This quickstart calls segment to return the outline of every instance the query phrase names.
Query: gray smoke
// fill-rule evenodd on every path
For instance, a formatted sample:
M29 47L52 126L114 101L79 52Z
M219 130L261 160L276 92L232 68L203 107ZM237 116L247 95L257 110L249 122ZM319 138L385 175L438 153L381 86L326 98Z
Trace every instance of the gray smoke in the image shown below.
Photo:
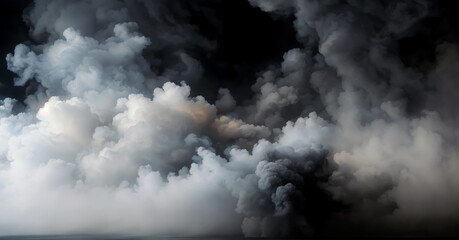
M227 88L218 90L218 98L213 104L201 96L193 96L190 89L206 81L202 64L192 53L212 51L217 47L215 42L202 36L190 22L190 14L182 1L36 1L26 16L32 38L40 44L18 44L13 54L6 56L8 69L18 74L14 84L21 86L35 81L37 89L25 99L25 110L16 114L13 109L17 101L8 97L0 102L0 234L70 234L74 233L156 235L204 235L291 236L368 233L387 234L443 234L453 232L459 221L459 161L457 96L458 46L454 43L442 43L437 46L436 63L426 72L407 66L401 61L395 45L397 40L410 34L418 23L430 14L431 3L422 1L305 1L249 0L250 4L277 17L293 16L298 40L304 46L286 51L280 64L265 67L252 86L253 96L239 104Z
M324 115L328 116L333 127L331 132L329 161L336 163L337 167L324 187L333 194L334 199L350 205L351 210L336 214L337 228L361 228L366 231L405 233L414 232L439 234L446 230L453 230L458 222L457 214L459 209L457 205L459 188L457 176L453 172L458 170L457 149L457 98L454 94L458 89L453 76L457 65L457 46L451 42L438 45L437 65L426 75L402 64L393 43L402 36L409 34L410 28L428 14L430 2L420 1L376 2L352 1L346 3L335 1L316 2L312 1L250 1L263 10L277 14L294 14L298 38L305 43L305 52L317 46L318 54L308 56L316 67L306 79L319 94L325 109ZM412 106L424 101L421 106Z

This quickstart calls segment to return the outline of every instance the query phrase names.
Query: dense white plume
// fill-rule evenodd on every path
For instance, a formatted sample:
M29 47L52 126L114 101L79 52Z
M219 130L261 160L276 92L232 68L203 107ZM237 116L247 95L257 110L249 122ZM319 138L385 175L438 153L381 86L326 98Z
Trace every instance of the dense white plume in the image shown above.
M193 51L212 51L217 43L200 35L188 21L188 12L180 1L36 1L26 17L37 45L19 44L13 53L6 56L9 70L18 74L14 84L22 86L30 82L37 82L36 91L26 97L24 112L13 112L16 100L7 98L0 101L0 235L37 234L104 233L146 235L209 235L292 236L329 233L352 233L361 229L373 233L409 234L414 233L441 234L453 231L459 221L459 166L457 73L459 68L458 46L452 43L438 44L436 64L427 74L403 65L392 44L429 13L429 3L421 1L366 2L249 0L253 6L276 15L293 15L298 40L305 47L288 50L279 65L266 67L252 86L253 96L247 101L239 104L228 89L220 89L215 103L191 94L191 88L203 78L203 66L191 55Z

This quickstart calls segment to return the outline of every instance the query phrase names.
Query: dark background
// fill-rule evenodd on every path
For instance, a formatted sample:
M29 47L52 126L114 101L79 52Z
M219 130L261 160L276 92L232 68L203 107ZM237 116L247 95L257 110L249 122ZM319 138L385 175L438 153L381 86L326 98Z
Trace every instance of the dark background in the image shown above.
M265 69L271 64L280 64L283 54L290 49L297 47L301 48L301 44L296 40L295 31L293 27L293 17L273 16L250 5L247 0L218 0L214 1L205 0L184 4L191 14L190 22L197 26L201 34L208 38L217 42L217 49L205 56L193 56L202 62L205 71L203 85L192 89L192 95L202 95L212 102L216 99L218 88L223 87L229 88L238 101L246 99L252 95L250 87L256 80L257 73ZM415 31L399 40L398 47L401 60L404 64L426 74L435 63L436 45L445 42L458 42L459 36L459 1L434 1L431 5L431 16L423 20L415 26ZM15 46L20 43L31 43L32 40L28 37L28 26L24 23L22 15L33 2L29 0L2 0L0 4L1 17L0 26L0 99L7 97L15 98L21 101L25 99L27 86L34 83L30 81L25 87L15 87L13 81L15 74L7 70L5 55L13 52ZM209 19L202 10L211 8L214 19Z
M10 97L19 99L23 99L25 96L24 87L13 87L13 81L15 74L7 70L6 62L5 58L8 53L12 53L17 44L25 42L28 38L28 28L22 19L22 13L31 1L17 0L7 0L5 1L0 1L0 15L1 19L0 24L0 31L1 35L0 40L0 99L4 99L6 97Z
M301 46L296 40L293 24L293 18L273 18L269 14L251 6L246 0L233 0L229 1L202 1L201 4L212 10L218 22L211 21L202 12L202 8L197 8L189 4L185 4L191 14L190 22L197 26L201 34L210 39L217 41L217 49L206 57L194 56L200 60L205 70L204 75L206 85L201 88L193 88L193 95L203 95L211 101L215 100L218 88L223 87L230 88L239 99L250 95L250 87L256 79L256 73L264 69L270 64L279 64L282 59L283 53L293 48ZM0 29L2 36L0 40L0 54L1 58L0 65L0 99L7 97L15 98L21 101L25 98L25 90L28 86L20 87L15 87L13 81L15 74L7 70L5 56L9 53L13 53L16 45L20 43L28 43L32 41L28 36L28 26L24 23L22 14L34 2L23 0L0 1L1 17Z

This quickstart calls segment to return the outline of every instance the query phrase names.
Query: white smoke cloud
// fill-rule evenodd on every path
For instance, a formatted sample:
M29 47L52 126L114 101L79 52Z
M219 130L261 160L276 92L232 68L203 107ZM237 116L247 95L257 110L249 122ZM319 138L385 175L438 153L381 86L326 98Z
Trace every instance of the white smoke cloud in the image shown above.
M356 230L381 233L436 233L452 230L458 221L459 179L457 116L456 104L457 46L448 42L438 46L437 65L426 75L404 66L390 44L428 14L428 4L422 1L411 2L263 1L249 0L251 4L273 14L294 15L298 40L305 46L286 51L280 64L267 67L252 86L253 96L241 105L228 89L220 89L215 104L209 103L204 97L191 95L191 88L203 79L203 65L190 54L190 50L211 51L215 44L201 36L189 22L189 14L179 2L102 1L37 1L26 17L31 25L31 36L42 45L18 44L13 54L7 56L8 69L16 73L15 85L22 86L35 81L38 85L36 92L27 96L25 111L18 113L12 111L17 101L8 97L0 102L0 234L62 234L79 233L149 235L201 235L292 236L314 234L329 230L339 233ZM425 103L409 113L410 98L403 94L411 90L426 98ZM343 205L342 209L334 209L336 203Z
M289 199L290 192L295 191L295 186L288 182L292 175L298 175L295 168L297 164L308 170L318 158L301 159L315 152L321 152L322 135L313 134L317 116L287 124L283 131L278 132L279 142L257 141L271 136L271 130L266 126L247 123L240 119L223 115L217 116L217 111L230 111L237 104L228 90L221 90L222 98L213 106L202 97L190 97L190 87L184 83L177 85L164 79L176 77L174 66L166 75L158 76L151 71L142 53L153 41L137 32L137 24L130 22L113 24L113 33L102 39L85 36L73 25L39 51L19 44L13 54L7 56L9 70L18 73L17 86L33 79L41 85L38 92L28 97L29 108L23 114L11 115L12 99L3 101L1 128L6 129L3 147L0 197L3 201L2 212L6 213L0 221L5 234L119 233L130 234L174 234L185 235L208 234L240 234L242 222L252 221L253 227L242 226L247 235L288 234L290 225L284 224L282 232L266 232L265 225L281 221L294 211ZM296 101L294 88L266 83L261 89L261 97L256 106L259 116L275 113L270 104L287 105ZM218 156L212 146L212 141L207 135L224 144L234 144L253 149L252 153L236 146L226 145L227 159ZM200 76L199 64L185 55L181 55L184 63L189 66L184 75ZM246 198L247 193L266 202L260 213L247 208L257 207ZM311 135L311 139L299 139L298 131ZM291 167L279 177L274 176L281 170ZM257 191L249 193L252 188Z
M279 218L292 212L288 197L283 191L294 191L295 186L288 181L295 178L299 185L302 180L296 166L308 172L319 159L315 157L303 158L321 150L327 128L322 120L313 114L307 119L302 118L293 123L288 123L278 141L274 143L263 140L256 144L251 154L246 150L233 147L229 148L227 154L228 160L215 155L208 139L195 136L203 126L210 126L211 120L215 118L215 108L201 98L189 99L189 87L166 83L163 87L156 89L152 100L139 94L119 99L117 106L118 113L111 124L103 125L87 104L77 97L64 101L54 96L38 111L35 122L30 124L24 123L21 133L17 133L8 140L10 146L6 150L7 164L1 170L2 187L0 193L3 216L0 220L4 234L31 233L35 234L66 233L87 233L184 234L233 234L239 232L242 216L264 218L264 214L254 211L251 200L240 195L253 194L267 203L263 210L269 214L273 205L276 210L272 214ZM244 228L250 236L258 230ZM305 133L311 138L303 139L299 137ZM272 220L268 218L263 220L265 225ZM261 235L280 234L262 232ZM195 152L195 146L202 146ZM2 122L2 127L9 122Z

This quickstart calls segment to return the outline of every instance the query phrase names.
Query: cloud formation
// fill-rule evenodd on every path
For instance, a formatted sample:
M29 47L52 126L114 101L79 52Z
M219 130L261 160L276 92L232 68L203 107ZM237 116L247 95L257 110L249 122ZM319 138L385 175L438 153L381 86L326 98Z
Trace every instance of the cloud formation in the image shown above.
M12 111L17 101L6 97L0 103L0 234L72 234L76 233L187 236L194 235L297 236L355 234L454 234L459 214L459 153L456 109L458 85L455 78L458 67L458 46L454 43L442 43L437 46L436 61L428 71L406 66L397 50L397 41L416 30L415 26L431 14L428 1L367 2L355 1L248 1L254 6L277 17L293 16L297 39L304 46L285 52L280 63L274 64L259 73L251 89L253 94L243 101L235 98L228 88L220 88L216 102L192 94L192 88L206 85L205 71L196 52L212 51L217 47L214 41L205 37L191 23L188 5L173 1L51 1L36 1L26 17L31 27L30 35L40 44L18 44L13 53L6 55L9 70L17 74L15 84L19 86L36 83L36 89L24 99L25 107L21 112ZM202 9L197 1L193 9Z

